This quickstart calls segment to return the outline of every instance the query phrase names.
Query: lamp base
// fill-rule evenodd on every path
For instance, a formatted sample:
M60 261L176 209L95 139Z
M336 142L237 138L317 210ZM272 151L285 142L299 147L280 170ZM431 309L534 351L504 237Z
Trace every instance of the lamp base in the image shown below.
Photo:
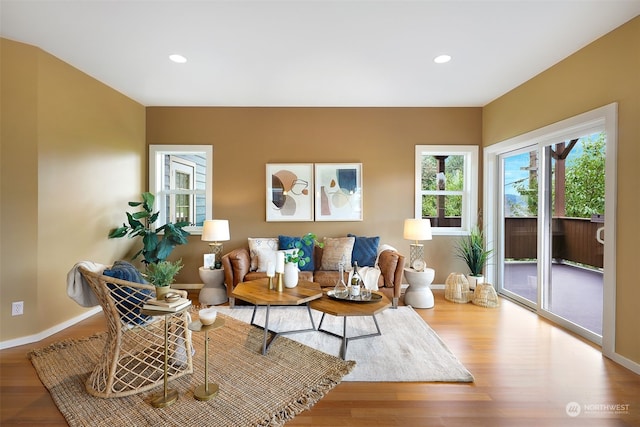
M410 262L409 266L413 269L414 262L415 260L420 259L420 260L424 259L424 245L415 243L414 244L410 244Z

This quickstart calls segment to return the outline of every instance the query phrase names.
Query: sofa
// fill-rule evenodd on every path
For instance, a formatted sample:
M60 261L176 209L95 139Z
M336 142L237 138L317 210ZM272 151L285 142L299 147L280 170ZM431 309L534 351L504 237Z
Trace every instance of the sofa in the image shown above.
M362 237L351 235L345 237L323 238L323 248L315 244L304 248L309 256L309 262L300 267L299 279L319 283L323 290L333 289L339 277L338 261L346 264L344 275L345 284L347 283L353 261L358 261L360 267L378 268L380 272L377 283L378 289L392 300L393 305L396 309L401 293L401 286L405 257L390 246L384 245L378 246L379 238ZM275 251L290 247L292 238L284 235L277 238L249 238L247 247L237 248L222 256L222 263L230 306L234 307L233 289L241 282L266 278L266 260L271 260ZM289 246L283 246L287 241Z

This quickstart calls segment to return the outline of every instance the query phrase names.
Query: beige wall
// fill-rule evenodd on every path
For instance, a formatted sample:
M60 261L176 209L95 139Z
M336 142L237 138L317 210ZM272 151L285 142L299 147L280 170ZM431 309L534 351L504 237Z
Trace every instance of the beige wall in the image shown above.
M402 239L403 220L414 215L414 160L415 144L462 144L479 145L481 136L481 108L195 108L147 108L147 143L152 144L213 144L214 172L213 218L230 219L231 242L225 242L225 252L233 248L246 245L247 237L275 236L279 234L300 235L314 231L319 237L350 234L381 236L381 242L391 244L407 255L409 242ZM364 222L265 222L265 164L286 163L361 162L363 167ZM443 283L448 273L466 268L453 255L450 237L435 236L434 240L425 244L426 261L437 270L436 283ZM208 246L193 235L189 245L177 248L171 258L182 257L185 267L178 278L179 283L200 282L196 268L202 264L202 254L208 251Z
M616 313L616 352L633 361L640 364L640 340L637 335L640 327L637 304L640 299L640 288L637 277L637 247L640 236L637 230L637 220L640 209L638 186L640 178L640 67L640 16L593 43L517 88L486 106L483 111L483 145L487 146L613 102L618 102L617 215L617 262L615 267L617 282Z
M76 261L89 260L107 263L124 256L132 243L127 241L109 241L106 237L109 228L123 221L127 201L135 199L146 185L145 108L74 68L37 48L0 38L2 105L0 223L2 249L0 263L0 341L37 334L86 311L66 296L66 274ZM13 318L11 314L11 301L24 301L25 314Z

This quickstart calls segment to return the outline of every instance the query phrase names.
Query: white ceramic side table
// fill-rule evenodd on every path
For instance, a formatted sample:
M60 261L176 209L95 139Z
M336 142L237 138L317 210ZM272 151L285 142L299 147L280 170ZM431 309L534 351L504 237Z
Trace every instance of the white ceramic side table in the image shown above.
M199 267L199 273L200 277L204 284L203 288L201 289L198 297L200 304L209 305L217 305L228 301L227 290L224 281L224 269L212 269L203 267Z
M404 268L404 274L409 286L405 292L404 301L406 305L410 305L415 308L432 308L434 305L434 297L432 292L430 286L435 276L435 270L430 268L425 268L424 271L419 271L409 268Z

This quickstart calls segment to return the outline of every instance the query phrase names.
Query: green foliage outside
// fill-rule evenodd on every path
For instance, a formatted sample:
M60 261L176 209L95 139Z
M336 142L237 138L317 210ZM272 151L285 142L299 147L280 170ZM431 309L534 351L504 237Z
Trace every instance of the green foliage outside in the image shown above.
M570 217L590 218L592 214L604 213L605 179L605 137L602 132L595 140L585 141L583 145L583 154L569 163L566 169L566 215Z
M565 209L567 217L584 218L590 218L592 214L600 214L604 212L605 181L605 136L603 132L592 136L580 139L583 151L579 157L568 157L565 173L565 196L566 204ZM537 216L538 200L538 180L536 174L533 179L527 179L515 184L515 189L526 201L526 207L514 205L510 205L513 216ZM553 189L552 200L555 201L555 193Z
M464 156L460 155L449 155L445 161L445 189L449 191L462 191L464 183ZM422 161L422 175L421 179L422 185L422 190L428 190L432 191L439 190L437 178L438 170L438 164L437 159L433 156L423 156ZM462 213L462 197L449 195L444 197L445 203L445 217L460 217ZM422 217L438 217L438 196L430 195L423 195L422 200Z

